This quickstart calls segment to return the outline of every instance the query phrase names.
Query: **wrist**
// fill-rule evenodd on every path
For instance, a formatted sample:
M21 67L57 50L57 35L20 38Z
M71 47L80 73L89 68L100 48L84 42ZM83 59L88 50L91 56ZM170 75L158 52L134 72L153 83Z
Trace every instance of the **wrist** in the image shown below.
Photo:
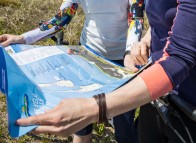
M107 112L106 114L107 109L105 95L105 93L103 93L93 96L94 97L99 109L98 110L98 123L103 123L107 122Z
M24 44L26 44L25 37L22 35L20 35L18 36L19 40L18 38L19 43Z
M95 99L93 98L88 99L90 100L90 105L89 110L90 108L90 113L91 115L90 114L91 118L91 123L95 123L99 121L99 107Z

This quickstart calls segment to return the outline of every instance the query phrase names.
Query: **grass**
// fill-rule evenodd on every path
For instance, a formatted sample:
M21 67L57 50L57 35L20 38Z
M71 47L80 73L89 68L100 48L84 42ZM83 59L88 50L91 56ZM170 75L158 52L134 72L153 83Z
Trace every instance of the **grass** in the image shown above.
M48 20L54 16L58 10L62 1L63 0L46 0L48 1L40 0L1 0L0 3L0 35L5 33L20 34L35 28L38 27L39 23L43 20L43 21ZM81 9L79 9L76 15L70 24L65 31L65 39L69 41L70 44L78 44L80 35L80 32L83 26L84 20L84 15ZM45 45L54 44L53 41L52 41L48 39L37 43L35 44L40 44Z
M1 0L0 2L0 6L5 6L16 5L20 5L20 3L15 0Z

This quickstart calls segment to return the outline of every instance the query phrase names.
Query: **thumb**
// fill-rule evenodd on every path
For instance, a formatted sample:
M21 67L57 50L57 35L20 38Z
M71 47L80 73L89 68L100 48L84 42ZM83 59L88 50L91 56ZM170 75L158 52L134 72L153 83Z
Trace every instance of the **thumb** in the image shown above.
M135 61L134 61L132 56L130 55L126 55L124 61L124 66L129 69L133 72L135 73L139 70L136 66L136 65Z
M127 67L128 68L133 72L135 73L139 71L139 69L134 66L136 65L132 64L128 64Z
M5 47L11 44L11 40L9 39L1 43L2 46Z

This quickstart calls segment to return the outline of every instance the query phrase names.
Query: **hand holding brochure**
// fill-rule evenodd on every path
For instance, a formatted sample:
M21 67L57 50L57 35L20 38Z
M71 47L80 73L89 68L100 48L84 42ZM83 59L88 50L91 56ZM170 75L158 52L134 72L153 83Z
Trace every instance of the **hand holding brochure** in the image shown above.
M1 94L6 94L8 116L9 132L12 137L18 137L23 135L37 127L33 125L26 127L22 127L15 125L16 120L18 119L27 117L42 113L45 111L54 107L63 99L68 98L78 98L80 97L87 98L99 93L107 93L114 90L132 78L136 75L125 68L117 65L93 53L88 47L76 46L42 46L20 45L12 45L4 49L0 47L0 63L1 75L0 79L1 89L0 87Z

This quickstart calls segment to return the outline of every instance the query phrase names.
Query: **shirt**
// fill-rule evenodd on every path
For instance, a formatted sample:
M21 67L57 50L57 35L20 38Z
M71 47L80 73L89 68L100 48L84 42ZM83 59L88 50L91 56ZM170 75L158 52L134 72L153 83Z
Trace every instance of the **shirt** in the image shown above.
M139 40L141 34L143 19L142 21L143 15L137 15L138 12L143 10L143 4L139 2L130 0L69 0L65 0L62 4L59 11L54 18L46 22L43 22L41 26L38 28L23 34L25 38L26 44L31 44L43 38L52 36L53 35L67 25L71 20L76 11L79 3L81 5L84 11L86 17L83 29L81 34L80 41L81 45L86 45L93 49L94 51L111 60L116 60L123 59L124 55L125 49L129 50L131 45L135 42ZM130 8L133 3L137 4L138 8ZM127 30L128 34L129 40L127 41ZM128 26L130 22L130 29ZM126 40L128 45L126 47ZM130 20L128 23L128 18Z
M155 99L163 95L169 91L173 89L177 91L181 97L190 103L196 106L196 66L195 68L196 60L196 30L195 26L196 20L196 0L155 0L157 1L150 0L146 0L146 11L149 21L151 28L151 50L152 58L155 63L148 69L143 72L140 76L146 84L152 98Z

